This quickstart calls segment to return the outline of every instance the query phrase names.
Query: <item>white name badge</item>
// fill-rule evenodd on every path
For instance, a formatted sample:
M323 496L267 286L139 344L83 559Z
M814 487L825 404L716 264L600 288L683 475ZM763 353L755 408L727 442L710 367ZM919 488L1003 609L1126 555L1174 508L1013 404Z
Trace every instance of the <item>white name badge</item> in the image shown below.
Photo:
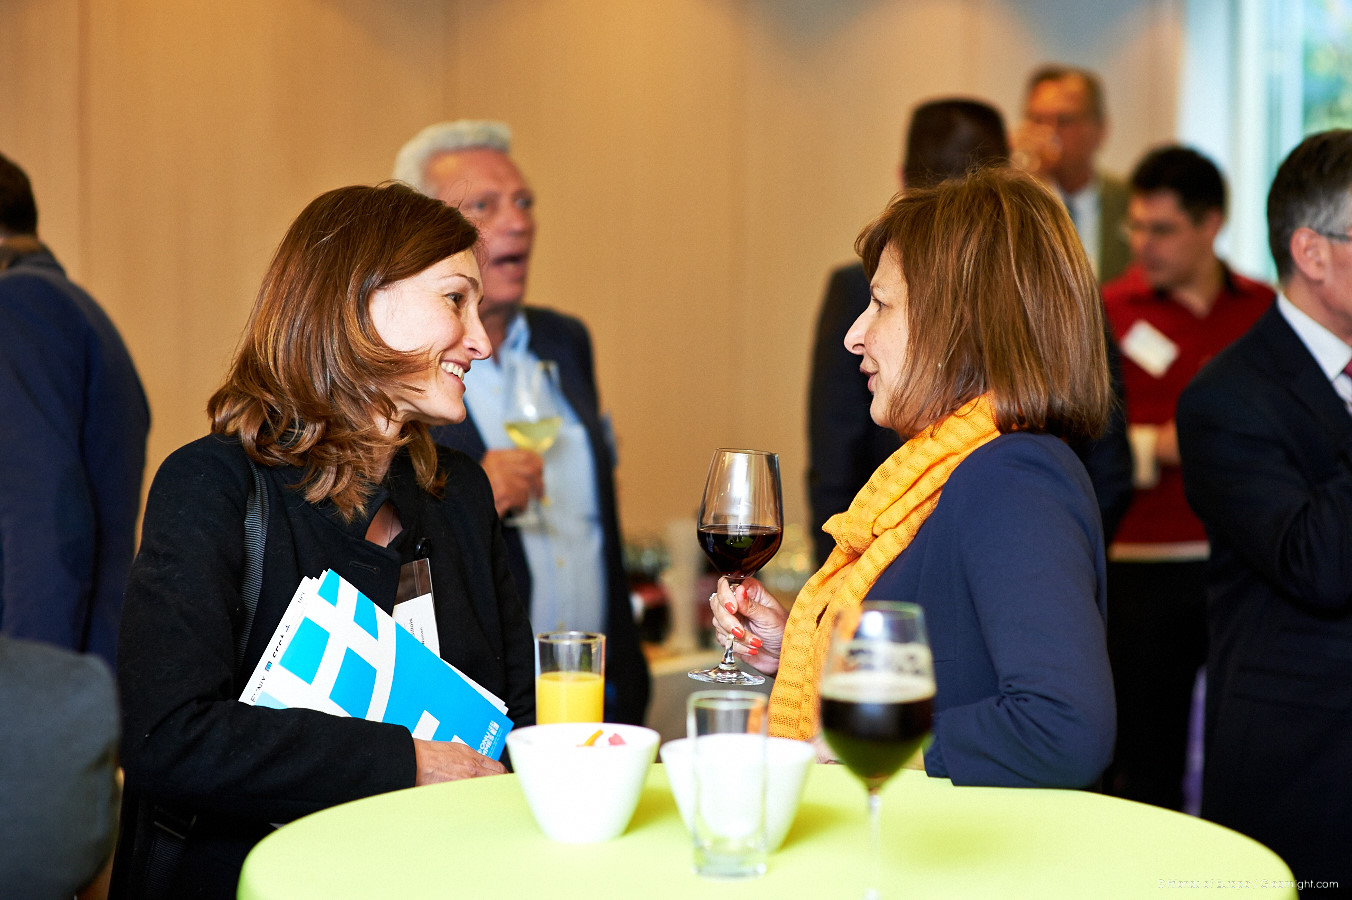
M1120 343L1120 347L1124 355L1153 377L1161 378L1179 355L1179 347L1164 334L1144 319L1136 321L1123 337Z
M401 567L400 580L392 616L396 622L434 653L440 655L439 642L430 576L430 562L424 558L406 564Z

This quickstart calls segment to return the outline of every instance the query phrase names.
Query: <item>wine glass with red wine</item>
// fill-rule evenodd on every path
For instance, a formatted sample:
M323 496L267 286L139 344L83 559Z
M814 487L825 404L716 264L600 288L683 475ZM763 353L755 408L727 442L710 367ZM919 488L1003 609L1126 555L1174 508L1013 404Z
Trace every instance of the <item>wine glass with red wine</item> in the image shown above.
M702 548L716 569L725 575L734 589L746 578L753 575L774 556L780 545L782 533L782 496L778 458L776 454L751 450L719 449L714 454L708 473L699 515L698 536ZM737 665L731 640L722 660L715 668L689 671L689 677L701 681L731 685L760 685L766 680L762 675L742 671Z
M866 786L871 827L872 877L865 898L877 900L881 845L881 787L924 745L931 732L935 689L932 657L925 630L922 608L913 603L866 600L860 607L842 613L836 623L820 685L822 734L836 757Z

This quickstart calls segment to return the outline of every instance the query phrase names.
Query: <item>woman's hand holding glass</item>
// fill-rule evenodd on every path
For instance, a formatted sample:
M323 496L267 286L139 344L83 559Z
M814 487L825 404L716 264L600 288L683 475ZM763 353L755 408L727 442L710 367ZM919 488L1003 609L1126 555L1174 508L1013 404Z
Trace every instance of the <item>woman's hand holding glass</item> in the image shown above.
M716 638L721 646L726 647L731 643L739 645L734 651L744 662L763 674L772 675L777 672L788 614L778 600L755 578L747 578L736 588L731 587L726 578L719 578L717 591L710 599Z

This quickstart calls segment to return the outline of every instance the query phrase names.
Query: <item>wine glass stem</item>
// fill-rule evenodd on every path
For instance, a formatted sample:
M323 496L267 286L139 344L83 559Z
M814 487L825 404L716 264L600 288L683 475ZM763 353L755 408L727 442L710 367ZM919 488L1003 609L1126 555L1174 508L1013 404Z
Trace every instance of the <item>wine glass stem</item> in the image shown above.
M868 888L865 893L865 900L878 900L879 896L881 853L881 797L879 788L870 788L868 792L868 799L871 837L871 875Z
M735 645L735 639L730 633L728 646L725 650L723 659L719 664L718 669L726 671L740 671L735 659L734 651ZM735 594L737 587L741 584L744 579L730 576L725 576L731 591Z

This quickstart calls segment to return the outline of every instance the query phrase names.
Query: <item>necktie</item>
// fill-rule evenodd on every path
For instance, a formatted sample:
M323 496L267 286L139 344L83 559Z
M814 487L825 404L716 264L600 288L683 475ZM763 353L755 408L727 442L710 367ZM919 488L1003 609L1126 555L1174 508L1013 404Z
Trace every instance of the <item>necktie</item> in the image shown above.
M1334 380L1334 386L1335 390L1343 401L1350 414L1352 414L1352 359L1342 368L1342 375L1346 376L1346 380L1340 384L1336 376Z

